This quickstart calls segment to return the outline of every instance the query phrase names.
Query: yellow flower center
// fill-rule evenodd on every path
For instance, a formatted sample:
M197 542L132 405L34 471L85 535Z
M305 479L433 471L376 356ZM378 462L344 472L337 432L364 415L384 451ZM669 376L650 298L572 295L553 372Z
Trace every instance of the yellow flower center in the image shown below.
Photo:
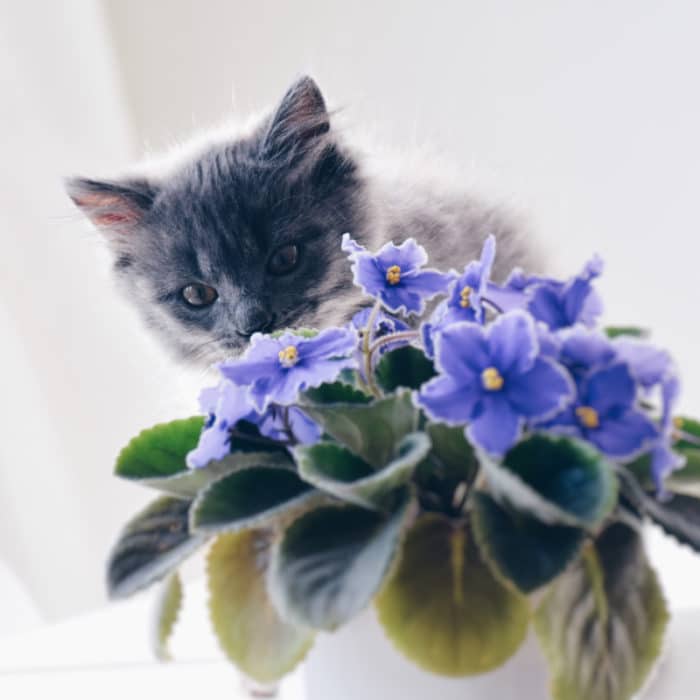
M671 436L674 441L679 441L682 436L682 432L684 425L683 417L677 416L672 419L673 430Z
M489 391L497 391L503 388L504 383L504 379L496 368L492 367L484 369L481 375L482 384L485 389Z
M401 277L401 268L397 265L393 265L387 269L386 274L386 278L389 284L394 285L399 284Z
M298 352L296 346L290 345L279 351L278 355L280 363L284 367L288 368L293 366L297 363L298 359Z
M460 301L460 306L465 309L469 308L470 304L470 297L473 289L469 286L464 286L460 293L461 300Z
M581 406L576 408L575 412L580 422L585 428L592 429L598 428L600 424L598 411L588 406Z

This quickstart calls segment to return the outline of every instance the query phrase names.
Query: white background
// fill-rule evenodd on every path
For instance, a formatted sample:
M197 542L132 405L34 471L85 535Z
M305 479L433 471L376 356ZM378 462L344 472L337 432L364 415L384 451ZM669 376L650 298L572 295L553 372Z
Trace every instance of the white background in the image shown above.
M297 74L310 71L350 124L399 149L427 145L462 168L466 180L521 208L548 249L554 270L572 274L596 250L608 261L602 285L609 321L652 326L658 341L672 349L685 377L684 410L700 415L700 329L696 285L700 246L697 209L700 177L699 4L692 2L621 1L604 3L549 1L386 2L133 0L44 2L0 0L0 237L0 557L21 577L46 619L67 616L104 603L102 572L105 556L121 525L149 496L112 478L110 469L118 449L142 427L192 410L196 381L168 363L109 285L97 236L78 220L60 188L61 175L112 175L149 150L158 150L205 126L273 103ZM653 537L653 550L673 605L697 604L700 565L690 555Z

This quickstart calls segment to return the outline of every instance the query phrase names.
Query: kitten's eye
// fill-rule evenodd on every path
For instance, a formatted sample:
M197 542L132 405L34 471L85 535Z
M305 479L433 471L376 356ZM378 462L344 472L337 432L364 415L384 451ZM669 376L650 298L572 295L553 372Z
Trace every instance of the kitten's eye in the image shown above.
M289 273L297 266L299 259L299 248L295 245L291 244L282 247L275 251L268 262L268 271L274 275L283 275Z
M187 286L182 289L181 294L186 303L193 307L205 307L211 305L219 297L216 289L203 284L195 283Z

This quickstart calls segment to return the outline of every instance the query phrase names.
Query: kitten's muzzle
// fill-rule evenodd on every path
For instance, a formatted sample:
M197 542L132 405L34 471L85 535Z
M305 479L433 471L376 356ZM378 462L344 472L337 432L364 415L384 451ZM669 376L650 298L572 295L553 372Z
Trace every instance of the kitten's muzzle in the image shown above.
M248 339L254 332L266 332L272 329L274 325L274 314L258 302L244 299L240 302L236 308L234 316L235 334Z

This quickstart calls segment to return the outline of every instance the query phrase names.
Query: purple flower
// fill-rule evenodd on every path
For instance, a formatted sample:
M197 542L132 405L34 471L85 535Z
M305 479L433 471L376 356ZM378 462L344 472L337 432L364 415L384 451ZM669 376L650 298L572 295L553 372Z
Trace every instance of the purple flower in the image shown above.
M297 442L303 444L315 443L321 437L322 431L318 425L300 409L296 406L284 407L273 405L268 407L264 414L260 414L253 420L247 419L252 423L256 424L261 434L274 440L281 441L286 441L291 438Z
M650 451L651 463L651 474L659 496L665 495L664 480L673 471L682 467L685 461L683 457L672 450L671 446L674 427L672 417L674 406L680 392L680 385L674 365L669 353L637 338L621 337L614 340L612 344L618 358L626 363L634 379L647 394L656 387L660 387L662 412L660 422L660 436Z
M463 273L456 281L448 298L445 303L445 315L443 319L444 324L462 321L483 323L483 309L482 302L484 294L491 272L495 255L495 238L491 235L485 240L479 260L470 262L465 268Z
M559 355L560 362L565 365L575 378L581 378L595 369L610 365L616 358L617 354L611 341L605 334L599 331L587 329L578 325L577 327L563 331L558 334L561 343Z
M421 270L428 258L425 250L410 238L398 246L390 242L384 245L376 255L372 255L350 238L349 234L344 234L342 246L353 262L352 268L355 284L359 286L370 296L379 299L388 310L393 312L422 313L427 300L438 294L446 292L452 277L434 270Z
M664 483L667 476L674 471L683 467L685 463L685 458L672 450L671 445L675 427L673 421L673 410L680 391L680 383L676 375L670 374L663 380L661 389L662 399L662 412L660 426L661 437L650 452L651 460L651 475L657 490L657 495L663 498L666 494Z
M434 354L434 335L450 324L462 321L481 323L484 321L483 298L491 272L495 255L495 240L494 236L489 236L484 243L479 260L470 262L465 268L463 273L456 281L448 298L437 307L430 320L421 326L421 332L426 354L432 358Z
M490 453L503 454L518 440L525 419L541 419L555 414L571 400L574 386L565 371L551 360L541 356L533 319L523 311L513 311L501 316L487 328L472 323L458 323L447 327L436 339L436 366L441 374L426 384L418 394L417 401L432 418L454 425L468 424L467 433L469 439Z
M296 407L286 409L272 405L262 413L257 412L251 405L246 388L235 385L225 378L218 386L204 389L199 395L200 409L208 416L199 438L198 445L187 454L186 463L189 468L200 468L212 461L222 459L231 452L231 432L239 421L246 421L257 426L261 434L274 440L285 441L291 438L301 443L316 442L320 436L321 430L309 417Z
M545 426L557 432L579 436L595 445L605 455L618 459L632 458L658 437L659 433L651 420L636 407L637 387L628 367L624 362L617 362L601 369L596 369L578 380L578 394L575 402Z
M205 466L209 461L222 459L230 452L231 430L239 420L249 419L255 415L244 390L225 379L218 386L204 389L200 394L199 400L201 411L208 416L196 447L188 453L186 460L187 466L191 468L197 468Z
M374 340L391 334L408 330L409 326L405 323L381 311L378 312L374 321L373 336ZM353 317L351 323L354 328L359 331L364 331L369 323L369 318L372 312L372 308L368 307L357 312ZM408 341L397 341L397 343L390 343L380 348L379 354L382 354L388 350L394 349L400 345L404 345Z
M580 274L565 282L537 275L528 276L518 269L513 271L504 285L487 284L486 296L505 311L524 307L538 320L544 322L552 331L570 327L580 323L587 326L592 326L602 311L601 299L591 283L602 273L603 265L602 260L597 256L587 263Z
M619 337L613 341L612 345L618 357L627 363L634 378L645 390L662 383L673 371L672 367L673 364L669 353L637 338Z
M356 367L357 362L353 354L358 341L356 332L350 328L330 328L312 337L299 335L286 331L279 337L257 334L253 335L250 347L240 359L227 361L219 365L220 372L238 386L248 386L248 396L257 410L263 411L271 402L285 406L294 403L299 393L307 389L335 379L342 370Z
M535 318L544 322L553 330L569 327L579 322L591 327L602 311L602 304L599 296L592 285L592 281L601 274L603 266L601 258L596 257L588 263L580 274L565 283L553 280L539 281L528 287L526 292L531 296L527 307Z

